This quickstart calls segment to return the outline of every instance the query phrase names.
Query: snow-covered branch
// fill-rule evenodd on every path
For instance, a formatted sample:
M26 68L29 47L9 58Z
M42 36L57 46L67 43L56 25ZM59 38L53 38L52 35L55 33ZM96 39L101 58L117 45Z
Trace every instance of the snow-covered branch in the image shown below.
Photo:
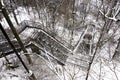
M106 14L104 14L100 9L99 11L104 17L105 15L105 18L115 21L118 21L120 19L116 19L117 14L120 12L120 6L119 8L113 17L108 17L106 12Z

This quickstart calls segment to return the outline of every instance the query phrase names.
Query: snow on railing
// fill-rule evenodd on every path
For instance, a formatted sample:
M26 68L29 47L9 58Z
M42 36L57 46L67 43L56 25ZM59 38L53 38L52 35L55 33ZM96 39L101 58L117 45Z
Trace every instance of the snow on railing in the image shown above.
M81 41L79 42L79 44L75 47L74 51L71 50L71 49L68 48L69 48L62 44L62 43L52 36L40 25L40 23L38 23L39 25L37 25L37 23L30 21L27 20L25 22L22 23L23 26L27 26L27 28L33 28L38 30L38 33L40 33L40 34L37 34L35 33L33 35L36 36L37 39L41 34L45 34L41 37L44 38L44 36L46 36L51 39L50 40L56 41L54 42L55 43L59 44L60 45L67 50L69 51L69 53L72 53L73 52L76 53L76 51L78 48L79 45L80 45ZM88 55L86 59L85 56L79 57L79 58L76 58L76 57L69 57L70 55L67 55L68 56L67 62L71 64L77 65L77 64L75 64L76 63L76 61L73 61L71 62L71 59L77 60L78 62L79 63L79 61L81 61L81 64L78 64L79 66L81 65L82 66L87 68L88 65L90 60L90 57ZM85 30L85 33L86 33L87 29ZM87 60L84 60L84 58ZM66 53L64 53L66 55ZM55 56L54 54L53 56ZM55 46L55 45L52 45ZM41 33L41 32L43 32ZM36 35L37 35L37 36ZM35 37L34 37L35 38ZM48 40L48 39L47 39ZM63 52L64 52L64 51ZM82 55L82 54L81 54ZM89 58L89 59L88 59ZM70 62L71 62L71 63Z
M41 31L43 31L41 32L47 35L47 36L62 46L66 49L71 53L72 53L72 50L67 47L67 46L62 44L62 42L58 40L53 37L42 27L40 23L27 20L24 21L20 24L25 27L39 29Z

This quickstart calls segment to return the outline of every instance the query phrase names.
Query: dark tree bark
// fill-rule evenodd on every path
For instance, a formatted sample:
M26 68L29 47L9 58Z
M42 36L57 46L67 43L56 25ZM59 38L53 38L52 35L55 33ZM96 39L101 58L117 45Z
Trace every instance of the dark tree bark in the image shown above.
M20 46L25 53L27 53L27 51L22 42L15 28L10 19L6 10L2 5L1 0L0 2L0 8L2 11L2 13L4 16L12 31ZM30 54L25 54L26 57L29 63L32 64L32 61L30 56L28 55Z
M8 36L1 24L0 22L0 28L3 34L9 43L9 44L14 51L16 55L22 64L24 68L25 68L28 73L30 73L29 69L27 67L22 59L15 48L15 47ZM32 72L32 76L31 74L29 78L31 80L37 80L33 73Z
M18 26L19 23L18 20L14 11L14 7L12 5L12 0L10 0L11 6L10 4L12 12L15 20Z

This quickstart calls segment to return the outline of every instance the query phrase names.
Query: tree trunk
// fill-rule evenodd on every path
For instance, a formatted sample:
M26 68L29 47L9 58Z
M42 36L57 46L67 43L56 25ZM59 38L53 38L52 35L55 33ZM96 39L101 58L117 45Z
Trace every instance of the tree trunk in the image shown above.
M14 11L14 7L12 5L12 0L10 0L10 4L13 15L15 20L18 26L18 23L19 25L15 12Z
M24 53L27 53L27 51L22 42L15 28L10 19L6 10L2 5L1 0L0 2L0 7L2 11L2 13L4 16L12 31L20 46ZM25 54L26 57L29 63L32 64L32 61L30 56L28 55L30 54Z
M20 56L15 48L15 47L8 36L1 24L0 22L0 28L3 34L7 40L9 44L14 51L16 55L22 64L23 66L30 75L30 71L29 70ZM29 78L31 80L37 80L34 74L32 73Z
M19 24L19 23L15 13L14 10L12 12L15 20L17 24L18 26Z

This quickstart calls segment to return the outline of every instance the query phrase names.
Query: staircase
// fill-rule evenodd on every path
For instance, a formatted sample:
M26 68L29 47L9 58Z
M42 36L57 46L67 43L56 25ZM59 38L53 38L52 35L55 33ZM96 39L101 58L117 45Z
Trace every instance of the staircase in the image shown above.
M75 54L68 57L66 61L68 63L72 65L76 65L77 66L83 70L87 70L88 66L89 66L89 62L90 62L92 56L80 54L79 52L79 54Z

